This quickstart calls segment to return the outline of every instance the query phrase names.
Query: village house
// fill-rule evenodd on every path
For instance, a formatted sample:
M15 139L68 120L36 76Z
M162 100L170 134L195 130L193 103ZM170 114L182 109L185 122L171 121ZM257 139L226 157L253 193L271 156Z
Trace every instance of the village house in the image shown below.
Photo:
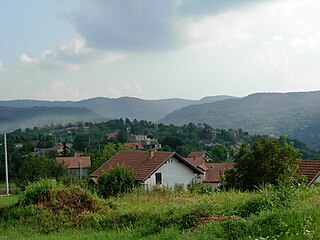
M65 150L68 152L72 151L71 150L71 148L67 146L64 147L64 144L60 143L58 143L53 146L49 148L38 148L37 146L38 144L36 140L34 143L34 149L33 156L47 155L51 152L55 152L60 155L61 154L64 152L64 148L66 148Z
M107 134L107 139L110 140L115 138L119 135L120 131L118 130L115 131Z
M96 183L99 175L104 172L119 165L123 165L133 170L135 174L137 182L143 185L147 188L158 185L169 187L173 187L176 185L183 185L186 190L188 184L190 184L198 179L202 179L204 172L191 164L184 158L174 152L160 152L153 150L147 151L123 151L119 152L107 161L100 167L90 175Z
M196 152L192 152L187 156L186 160L192 164L194 166L203 171L204 171L204 177L202 181L202 183L208 183L214 186L215 187L219 187L221 184L221 176L223 176L226 169L230 169L234 167L234 163L229 162L221 163L216 163L208 162L212 160L212 158L207 152L203 151L200 151Z
M141 144L146 146L150 149L159 149L161 148L161 144L159 144L157 139L150 138L146 135L129 135L128 137L128 141L132 143L141 143Z
M71 176L76 176L89 178L88 169L90 168L91 164L91 160L89 156L76 156L74 157L58 157L55 159L59 162L63 162L65 166L66 166L68 170L68 174Z
M319 183L320 181L320 160L302 160L299 164L299 174L305 176L306 176L308 186L312 186L315 183Z
M145 149L141 143L135 142L137 143L124 143L124 146L133 148L135 150L139 151L143 151Z

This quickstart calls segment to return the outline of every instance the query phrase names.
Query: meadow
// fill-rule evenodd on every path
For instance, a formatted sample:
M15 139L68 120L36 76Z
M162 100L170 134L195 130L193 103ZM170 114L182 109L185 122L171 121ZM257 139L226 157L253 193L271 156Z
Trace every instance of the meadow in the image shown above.
M19 196L0 197L0 239L320 239L320 189L316 187L310 188L302 186L283 186L278 188L270 187L264 189L260 192L220 191L208 194L192 193L180 190L176 191L171 191L167 189L156 189L150 192L145 192L138 190L133 193L105 200L77 187L66 187L55 184L41 184Z

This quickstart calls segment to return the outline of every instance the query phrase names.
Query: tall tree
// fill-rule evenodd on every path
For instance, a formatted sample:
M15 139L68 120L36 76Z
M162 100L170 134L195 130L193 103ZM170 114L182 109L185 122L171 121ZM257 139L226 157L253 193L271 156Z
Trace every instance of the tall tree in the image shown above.
M56 159L46 158L48 157L44 156L35 157L31 155L28 155L25 160L24 160L20 169L18 175L17 185L22 188L24 188L29 184L36 181L41 180L39 179L52 178L58 179L61 177L66 174L66 170L65 166L61 163L57 162Z
M300 154L298 150L294 148L292 143L287 142L286 138L274 139L269 139L264 137L254 143L251 148L248 144L243 144L239 153L235 155L235 165L234 169L226 171L224 183L227 188L232 187L245 190L253 188L255 186L260 186L266 184L272 184L276 185L293 176L297 172Z

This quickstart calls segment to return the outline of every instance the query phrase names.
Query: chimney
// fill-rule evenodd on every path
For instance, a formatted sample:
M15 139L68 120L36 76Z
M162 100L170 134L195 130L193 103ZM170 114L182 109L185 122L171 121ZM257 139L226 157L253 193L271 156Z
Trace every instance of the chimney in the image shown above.
M149 160L153 159L156 151L155 149L149 149Z

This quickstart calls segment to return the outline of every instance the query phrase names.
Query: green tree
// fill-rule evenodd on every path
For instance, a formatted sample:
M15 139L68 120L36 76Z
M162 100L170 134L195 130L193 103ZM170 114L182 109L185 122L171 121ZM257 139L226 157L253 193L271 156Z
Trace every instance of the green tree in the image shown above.
M128 193L132 191L136 184L135 175L133 171L123 165L119 165L115 168L112 168L105 172L101 174L98 178L98 191L103 197L108 198L106 197L116 196L122 193Z
M65 166L61 163L57 162L56 159L47 158L46 156L35 157L29 154L23 162L18 174L17 185L21 188L23 189L28 185L33 182L37 181L41 179L52 178L59 179L66 174L66 170Z
M122 144L108 143L109 144L105 145L103 150L101 156L95 159L92 159L92 163L90 168L89 171L91 173L94 171L118 152L120 151L127 150L134 150L130 147L127 147Z
M251 189L255 186L261 186L265 184L271 184L276 185L289 179L297 172L300 154L298 150L294 148L292 143L288 143L285 138L275 139L269 139L264 137L254 143L250 149L249 144L243 144L239 153L235 155L235 165L234 169L226 171L224 185L228 188L236 188L244 190Z
M215 163L216 162L222 162L226 161L228 157L228 153L226 147L224 145L220 144L216 144L209 150L209 154L213 157Z
M82 134L77 134L74 139L73 142L73 148L76 150L81 151L85 151L85 148L87 148L89 144L89 136L88 138L87 134L81 133Z

